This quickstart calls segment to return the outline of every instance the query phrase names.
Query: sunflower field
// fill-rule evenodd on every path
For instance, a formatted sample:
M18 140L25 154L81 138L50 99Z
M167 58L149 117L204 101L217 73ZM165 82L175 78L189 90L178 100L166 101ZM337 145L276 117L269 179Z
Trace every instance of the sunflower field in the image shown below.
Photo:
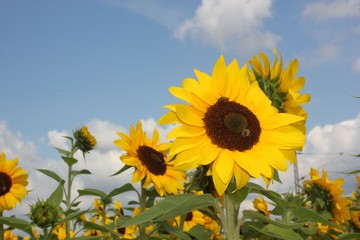
M81 153L84 159L97 146L97 141L86 125L76 129L71 136L66 136L70 149L56 148L68 173L65 177L47 169L37 169L57 184L51 195L30 205L27 216L4 216L4 211L12 211L27 195L28 174L17 158L8 160L4 151L0 156L0 240L31 239L58 240L71 239L182 239L186 240L226 239L230 240L247 239L269 240L278 239L360 239L360 178L358 169L348 173L354 175L358 183L351 196L345 196L343 188L344 178L330 179L324 169L311 169L308 176L299 187L302 191L281 193L271 190L273 181L281 182L278 172L287 172L290 165L294 165L305 144L307 112L302 106L310 101L310 94L300 93L305 83L305 78L297 76L299 64L296 58L285 67L281 54L274 50L275 56L273 62L264 53L260 53L241 66L235 59L228 66L223 55L218 58L210 74L194 69L196 78L185 78L180 87L170 87L169 91L180 102L164 105L167 112L157 121L161 125L173 125L167 136L167 142L160 141L160 134L156 128L150 137L144 130L141 121L131 125L128 132L117 132L118 138L112 141L123 153L118 157L125 167L114 171L113 177L131 170L132 182L117 183L111 191L105 192L100 189L86 188L72 192L74 179L92 173L86 169L78 169L75 153ZM93 198L93 207L85 209L79 208L82 197ZM254 211L241 208L243 201L252 200ZM131 193L135 198L125 202L122 197ZM264 187L252 180L262 180Z

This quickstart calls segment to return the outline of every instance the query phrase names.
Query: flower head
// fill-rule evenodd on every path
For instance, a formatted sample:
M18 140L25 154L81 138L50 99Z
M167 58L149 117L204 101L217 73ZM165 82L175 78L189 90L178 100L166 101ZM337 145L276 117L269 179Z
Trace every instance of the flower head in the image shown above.
M91 151L95 147L97 143L95 138L89 131L87 127L88 126L83 126L83 127L75 131L73 135L76 140L76 147L79 149L85 154Z
M25 197L28 193L26 187L28 183L27 181L28 177L27 171L19 167L17 167L18 163L18 159L16 158L12 160L7 160L5 153L0 153L0 213L6 210L10 210L15 207L17 202L21 202L21 199Z
M193 227L197 225L205 225L206 221L204 217L206 216L198 210L194 210L192 211L187 213L185 218L183 227L183 231L187 232L188 231ZM175 218L174 226L175 225L179 225L181 220L181 217L179 216Z
M33 222L33 223L42 228L46 228L47 227L52 226L57 222L59 214L59 209L48 202L38 200L34 205L30 206L30 218Z
M353 211L351 214L351 218L352 222L356 228L356 229L360 229L360 211Z
M143 180L142 188L148 188L152 184L161 197L166 193L172 194L176 194L184 189L184 188L181 182L185 182L185 173L181 171L173 169L173 164L169 162L167 154L169 147L169 143L163 143L159 144L159 132L155 129L153 133L153 138L149 139L146 134L142 129L142 125L139 120L135 129L131 124L130 129L130 134L129 136L121 132L116 133L122 138L113 142L127 153L122 154L120 158L126 165L135 167L135 171L132 178L133 183Z
M331 182L328 178L325 169L322 173L322 177L320 177L318 171L312 168L311 168L310 172L311 180L304 181L305 191L308 197L316 211L321 212L326 211L330 213L332 217L334 222L338 224L343 224L349 221L350 219L349 205L351 204L351 201L341 196L343 193L342 185L344 180L341 177ZM318 204L320 198L322 204Z
M291 124L304 120L301 116L279 112L260 88L257 82L250 82L246 65L240 69L235 59L228 67L222 55L218 60L213 70L212 77L202 72L195 70L198 81L191 78L184 79L182 87L171 87L169 92L189 104L171 104L166 106L170 111L158 120L160 124L181 124L168 134L169 139L175 138L170 149L170 156L175 156L174 165L176 169L187 170L203 165L208 165L217 192L222 195L234 177L236 181L237 190L245 185L251 177L262 177L266 180L273 179L274 170L287 171L287 161L295 162L294 149L303 146L305 142L305 134Z
M253 204L255 209L259 212L263 214L268 217L270 216L270 212L268 210L268 206L266 201L260 196L259 196L253 200Z

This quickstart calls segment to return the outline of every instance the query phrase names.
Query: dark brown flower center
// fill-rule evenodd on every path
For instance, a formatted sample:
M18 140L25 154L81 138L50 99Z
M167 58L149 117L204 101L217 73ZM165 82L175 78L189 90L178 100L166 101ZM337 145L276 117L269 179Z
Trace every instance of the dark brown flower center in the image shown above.
M11 178L5 173L1 172L0 173L0 196L2 196L9 192L11 188L12 184Z
M216 104L209 107L203 118L207 135L211 139L212 143L224 149L241 151L245 151L251 149L259 140L261 129L259 121L255 115L246 107L238 103L231 101L224 97L221 97Z
M117 230L117 232L121 234L125 234L126 230L126 228L124 227L118 227Z
M191 212L187 213L185 220L186 221L191 221L193 218L193 214L194 213Z
M140 146L137 150L138 159L139 158L143 165L145 165L148 170L155 175L164 175L166 171L166 164L165 162L163 153L157 151L150 147L146 146Z

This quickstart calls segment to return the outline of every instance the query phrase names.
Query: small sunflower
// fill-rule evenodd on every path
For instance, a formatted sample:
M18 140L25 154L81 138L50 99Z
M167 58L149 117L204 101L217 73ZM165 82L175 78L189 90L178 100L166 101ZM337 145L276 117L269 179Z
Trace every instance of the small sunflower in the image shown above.
M274 49L275 59L272 65L267 56L263 53L259 53L259 56L255 56L252 60L248 61L252 68L252 69L249 73L252 81L257 81L262 89L271 100L273 105L278 108L280 112L285 112L307 117L307 113L300 105L310 102L310 94L300 94L299 92L303 87L305 83L305 77L296 77L297 72L299 67L299 63L297 59L292 60L287 67L283 70L284 64L281 54L278 54Z
M320 177L318 171L312 168L311 168L310 172L311 180L304 181L305 191L315 210L320 212L325 211L330 213L334 222L338 224L344 224L350 220L350 215L349 206L351 203L351 201L341 196L344 192L342 186L344 179L340 178L330 182L324 169L322 173L322 177ZM323 203L319 205L317 199L321 199Z
M27 180L28 176L27 171L19 167L17 167L18 163L18 159L16 158L12 160L7 160L5 153L1 153L0 156L0 213L6 210L10 210L15 207L17 202L21 202L21 199L25 197L28 193L26 187L28 183Z
M188 231L193 227L197 225L205 225L206 221L204 217L206 216L198 210L194 210L186 214L183 226L183 231L187 232ZM175 218L175 220L174 225L179 226L181 219L181 217L179 216Z
M255 209L259 212L263 214L264 216L268 217L270 216L270 212L268 210L268 206L266 201L260 196L259 196L253 200L253 204Z
M76 140L76 147L79 149L85 154L91 151L95 147L97 143L95 138L89 131L87 126L83 126L83 127L75 131L73 135Z
M286 171L288 166L286 161L295 162L294 149L304 146L305 140L305 134L291 124L304 120L301 116L279 112L260 88L257 82L250 82L246 65L240 69L236 59L227 67L223 55L218 60L211 75L195 70L198 81L191 78L184 79L182 87L170 87L170 91L173 95L190 104L171 104L166 106L170 111L158 120L160 124L181 124L168 134L169 139L175 138L170 149L170 156L177 156L173 163L177 169L186 170L203 165L208 165L217 192L222 195L231 181L235 177L237 189L243 187L251 177L263 177L267 182L273 178L274 170Z
M167 193L172 194L176 194L184 189L184 186L180 183L185 181L186 174L182 171L176 170L173 169L173 164L169 162L170 158L167 157L167 152L171 143L163 143L159 144L159 132L154 128L153 136L150 140L142 129L142 125L139 120L135 129L131 124L130 128L130 132L129 136L121 132L116 133L122 138L113 142L116 145L126 152L119 157L126 165L135 167L135 171L132 177L132 182L134 183L143 180L142 188L148 188L152 184L161 197Z
M19 238L10 230L6 230L4 233L4 240L16 240Z
M360 211L353 211L351 215L351 218L352 222L357 229L360 229Z

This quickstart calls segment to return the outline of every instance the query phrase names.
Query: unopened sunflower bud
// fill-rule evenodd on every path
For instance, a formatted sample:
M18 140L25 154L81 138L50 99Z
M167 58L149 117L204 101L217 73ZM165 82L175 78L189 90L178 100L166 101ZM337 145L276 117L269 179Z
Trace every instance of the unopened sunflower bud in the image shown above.
M89 131L87 127L88 126L83 126L83 127L75 131L74 134L73 134L76 140L76 147L83 152L83 154L87 153L93 149L96 145L96 143L97 143L95 138Z
M52 226L55 224L58 218L59 214L58 208L53 206L45 201L39 201L34 205L30 206L30 209L31 213L30 218L33 222L34 223L41 228Z

